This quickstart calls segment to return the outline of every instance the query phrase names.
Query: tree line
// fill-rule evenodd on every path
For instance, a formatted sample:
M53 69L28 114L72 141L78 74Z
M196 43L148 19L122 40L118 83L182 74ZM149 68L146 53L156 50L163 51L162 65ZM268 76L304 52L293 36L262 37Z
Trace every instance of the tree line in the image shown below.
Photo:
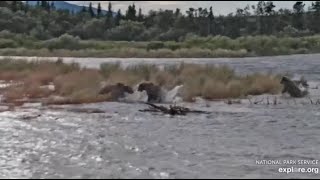
M320 32L320 1L312 2L310 6L306 7L302 1L298 1L293 4L291 9L283 9L275 10L276 6L272 1L260 1L255 5L239 8L234 12L227 15L214 16L213 8L190 8L184 13L178 8L175 10L152 10L147 14L142 14L142 9L135 6L135 4L129 5L125 13L120 10L114 11L110 2L106 13L102 12L101 4L99 3L95 12L92 3L87 7L83 6L81 12L74 12L66 10L59 10L55 8L54 2L50 1L37 1L36 7L29 5L28 1L24 2L20 1L0 1L0 31L10 31L11 33L22 34L43 40L59 37L64 34L68 34L85 39L124 41L148 41L152 40L167 41L182 41L187 35L191 34L203 37L220 35L234 38L251 35L300 36L316 34Z

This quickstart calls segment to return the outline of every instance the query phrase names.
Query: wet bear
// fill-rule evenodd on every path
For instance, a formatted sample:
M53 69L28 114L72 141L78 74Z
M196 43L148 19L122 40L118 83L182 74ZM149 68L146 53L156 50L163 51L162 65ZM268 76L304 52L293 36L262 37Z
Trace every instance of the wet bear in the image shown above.
M133 93L133 89L132 88L121 83L118 83L114 85L107 85L102 88L99 92L99 94L106 94L110 93L112 98L112 100L118 100L120 98L125 96L125 92L131 94Z
M295 82L291 80L287 77L284 76L281 80L281 82L279 83L283 84L284 87L282 93L284 93L288 92L291 97L295 97L298 98L306 96L308 93L307 91L303 91L299 88Z
M161 90L160 86L155 85L152 83L145 82L140 84L139 83L138 90L139 91L144 91L144 89L147 93L148 97L148 102L160 102L161 100Z

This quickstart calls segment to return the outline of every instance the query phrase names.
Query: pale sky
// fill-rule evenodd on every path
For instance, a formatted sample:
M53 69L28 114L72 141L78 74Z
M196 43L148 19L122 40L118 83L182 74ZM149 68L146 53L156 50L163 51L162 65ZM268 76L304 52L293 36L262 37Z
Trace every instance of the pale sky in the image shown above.
M150 9L151 10L168 9L174 10L179 7L183 13L190 7L199 8L197 7L208 8L212 5L215 16L220 14L225 15L232 12L236 12L236 8L244 8L247 4L252 5L256 5L258 1L110 1L113 7L113 11L117 11L119 8L123 14L127 9L128 5L134 3L136 6L136 10L140 7L142 8L144 14L148 13ZM87 5L92 2L93 6L98 6L96 5L100 2L103 9L107 9L109 1L71 1L67 1L67 2L79 5ZM293 4L297 1L274 1L275 6L276 4L276 9L285 8L292 9ZM312 1L304 1L305 5L306 3L305 10L310 5Z

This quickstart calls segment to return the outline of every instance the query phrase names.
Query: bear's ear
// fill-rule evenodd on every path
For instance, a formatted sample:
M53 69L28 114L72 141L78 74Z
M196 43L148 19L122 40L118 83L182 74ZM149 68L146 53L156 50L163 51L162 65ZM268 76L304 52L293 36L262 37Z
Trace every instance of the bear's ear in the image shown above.
M142 91L144 88L144 84L143 83L138 86L138 91Z
M282 77L280 83L283 83L285 81L284 78L285 77Z
M285 81L289 81L289 78L285 76L283 76L281 82Z

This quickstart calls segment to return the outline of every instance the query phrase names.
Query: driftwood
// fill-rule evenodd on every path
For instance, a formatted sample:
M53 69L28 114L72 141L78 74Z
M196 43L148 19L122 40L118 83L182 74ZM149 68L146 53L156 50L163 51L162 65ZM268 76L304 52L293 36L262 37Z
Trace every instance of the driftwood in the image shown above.
M41 116L41 114L36 114L38 115L26 115L21 117L22 120L29 120L37 118Z
M108 111L104 111L97 108L75 108L77 107L70 108L55 106L48 106L49 109L54 110L64 110L69 112L80 113L93 113L91 114L98 113L105 113Z
M93 108L70 108L72 109L68 109L66 110L70 112L81 113L105 113L107 112L99 109Z
M188 113L195 113L206 114L210 114L210 112L197 110L192 110L188 108L180 106L173 105L175 106L170 105L169 108L165 107L166 106L157 105L150 103L145 103L151 107L149 109L139 110L141 112L161 112L165 114L176 115L186 115Z

